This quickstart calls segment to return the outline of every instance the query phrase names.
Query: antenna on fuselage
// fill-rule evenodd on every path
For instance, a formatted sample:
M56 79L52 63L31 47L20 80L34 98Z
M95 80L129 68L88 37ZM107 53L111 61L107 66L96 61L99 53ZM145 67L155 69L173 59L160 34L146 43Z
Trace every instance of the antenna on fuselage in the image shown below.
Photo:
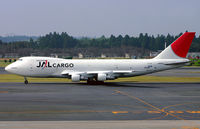
M165 50L167 46L167 42L165 42Z

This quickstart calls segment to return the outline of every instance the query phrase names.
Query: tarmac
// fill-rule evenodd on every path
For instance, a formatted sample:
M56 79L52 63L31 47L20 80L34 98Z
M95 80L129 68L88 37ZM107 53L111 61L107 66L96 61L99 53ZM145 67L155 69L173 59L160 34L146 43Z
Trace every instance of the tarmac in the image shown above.
M179 77L200 77L200 67L182 67L180 68L179 68L168 70L155 73L150 74L148 75L157 76L164 76Z
M4 67L0 67L0 74L9 74L7 71L6 72Z
M19 129L199 129L200 127L200 122L196 120L197 121L172 121L164 120L166 121L160 120L146 120L136 121L133 120L129 121L16 121L12 122L8 121L4 122L0 121L0 128L3 129L14 129L12 128Z
M120 82L114 83L108 82L101 85L88 85L85 83L31 83L27 85L20 83L12 83L8 82L6 83L0 83L0 128L4 129L13 128L27 128L31 129L38 128L46 129L65 128L76 129L80 128L85 129L98 129L102 128L117 129L123 128L124 129L142 128L155 129L200 129L200 83L126 83ZM190 77L200 77L200 68L186 67L182 68L150 74L154 76L167 76ZM9 74L2 68L0 68L0 74Z
M26 85L22 83L0 83L0 121L62 121L68 120L72 121L82 120L86 121L91 120L200 120L200 83L106 83L103 85L88 85L85 83L34 83Z

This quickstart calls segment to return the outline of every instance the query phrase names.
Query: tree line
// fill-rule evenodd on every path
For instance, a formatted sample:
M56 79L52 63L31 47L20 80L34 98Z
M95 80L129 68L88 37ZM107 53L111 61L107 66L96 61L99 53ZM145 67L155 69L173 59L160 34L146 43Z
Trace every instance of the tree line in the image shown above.
M138 37L131 36L127 35L123 36L122 35L116 36L112 35L109 37L102 36L98 38L89 38L85 37L81 38L75 38L69 35L65 32L59 33L53 32L40 37L36 40L30 39L30 41L19 41L8 43L3 43L0 39L0 48L1 52L14 52L17 50L21 50L25 48L28 50L37 50L58 49L63 49L84 48L97 48L101 49L108 48L119 48L124 46L129 47L133 47L150 50L152 51L163 50L166 42L168 46L171 43L181 35L183 34L181 33L178 35L174 36L169 34L167 36L163 35L157 35L157 36L140 33ZM200 52L200 36L198 37L195 36L190 51L195 52Z
M155 51L164 49L165 43L166 42L168 46L170 44L180 36L183 34L181 33L178 35L174 36L169 34L166 36L162 35L158 35L155 37L156 36L141 33L140 32L139 37L137 37L126 35L124 37L120 35L116 37L113 35L107 38L104 36L102 36L98 38L86 38L88 37L77 39L70 36L65 32L61 33L61 34L54 32L55 33L50 33L44 36L39 38L37 42L37 47L42 49L47 48L84 48L89 47L108 48L126 46L133 46L135 47L147 49ZM195 37L192 44L191 51L196 51L194 52L200 51L200 35L199 37Z

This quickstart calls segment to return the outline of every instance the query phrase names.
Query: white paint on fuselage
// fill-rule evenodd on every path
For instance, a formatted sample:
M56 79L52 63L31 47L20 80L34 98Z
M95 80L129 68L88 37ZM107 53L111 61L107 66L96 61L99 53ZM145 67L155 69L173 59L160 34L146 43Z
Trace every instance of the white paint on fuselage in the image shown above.
M61 74L65 71L67 73L83 73L87 74L88 72L92 72L97 73L104 72L108 73L109 72L115 76L116 78L121 77L128 77L142 75L151 73L165 70L183 66L185 64L177 65L166 65L164 64L174 63L189 62L189 60L187 59L65 59L46 57L23 57L17 61L4 68L8 71L15 74L27 77L61 77L71 77L64 74ZM39 65L39 61L41 61L45 62L46 60L48 61L50 66L55 63L58 64L64 64L68 63L68 64L72 63L73 67L41 67L36 67ZM115 71L132 71L132 72L120 74L116 74L112 73Z

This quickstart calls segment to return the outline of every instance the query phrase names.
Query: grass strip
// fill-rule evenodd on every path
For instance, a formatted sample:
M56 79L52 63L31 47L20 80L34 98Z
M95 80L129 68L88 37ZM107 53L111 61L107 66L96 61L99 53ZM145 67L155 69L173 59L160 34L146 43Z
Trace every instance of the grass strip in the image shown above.
M167 77L151 76L147 75L145 76L141 76L125 78L121 78L114 80L109 80L105 82L139 82L137 83L144 82L200 82L200 77ZM12 74L1 74L0 77L0 82L24 82L24 78L20 76ZM29 82L71 82L71 80L70 79L62 78L28 78Z

